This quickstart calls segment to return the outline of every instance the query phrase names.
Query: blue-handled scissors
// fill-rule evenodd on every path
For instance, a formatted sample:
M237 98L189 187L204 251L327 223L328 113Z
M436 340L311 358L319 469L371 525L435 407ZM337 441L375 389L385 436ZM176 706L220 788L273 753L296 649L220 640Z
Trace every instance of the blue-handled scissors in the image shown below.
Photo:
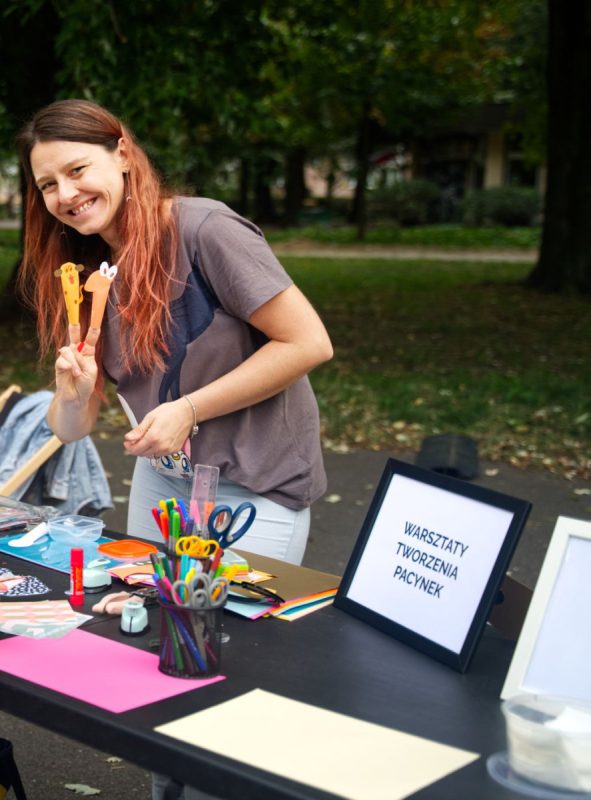
M209 534L213 539L217 540L222 549L226 549L236 542L249 530L253 523L256 516L256 507L250 502L247 501L242 503L234 510L228 505L220 505L215 507L210 514L208 521L208 530ZM245 512L249 512L245 520L237 527L240 516Z
M218 608L226 603L229 587L229 581L222 577L214 578L204 573L198 573L191 581L177 580L172 585L172 598L175 604L195 609Z

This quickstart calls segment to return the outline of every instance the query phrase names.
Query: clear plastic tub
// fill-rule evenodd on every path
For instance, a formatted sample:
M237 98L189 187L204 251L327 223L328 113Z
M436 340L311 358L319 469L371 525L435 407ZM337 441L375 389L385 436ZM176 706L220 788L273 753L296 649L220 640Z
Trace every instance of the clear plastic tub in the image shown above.
M545 787L551 787L560 791L583 793L591 793L591 703L559 697L523 694L505 701L502 707L507 726L508 764L515 775Z
M47 522L49 535L52 540L61 545L72 547L81 546L86 543L98 540L100 537L105 524L100 518L87 517L78 515L68 515L55 517Z

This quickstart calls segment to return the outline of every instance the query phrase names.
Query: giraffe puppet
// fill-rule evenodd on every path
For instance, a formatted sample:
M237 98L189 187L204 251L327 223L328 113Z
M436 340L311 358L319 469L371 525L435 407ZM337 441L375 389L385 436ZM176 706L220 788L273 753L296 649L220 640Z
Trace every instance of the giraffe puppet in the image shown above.
M83 271L84 266L80 264L75 264L71 262L67 262L61 265L59 269L55 270L54 275L61 278L62 289L65 301L68 320L71 325L79 325L79 313L80 305L83 299L82 292L82 287L79 281L79 272Z

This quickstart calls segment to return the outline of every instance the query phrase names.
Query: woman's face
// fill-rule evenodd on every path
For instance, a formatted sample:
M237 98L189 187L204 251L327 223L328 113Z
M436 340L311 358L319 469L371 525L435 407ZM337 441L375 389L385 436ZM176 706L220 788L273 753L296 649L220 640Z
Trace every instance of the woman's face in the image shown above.
M124 199L124 172L128 168L124 140L120 139L116 151L110 152L100 145L58 140L37 143L31 151L30 162L35 182L43 197L47 210L62 223L73 228L83 235L98 234L113 248L119 247L116 219Z

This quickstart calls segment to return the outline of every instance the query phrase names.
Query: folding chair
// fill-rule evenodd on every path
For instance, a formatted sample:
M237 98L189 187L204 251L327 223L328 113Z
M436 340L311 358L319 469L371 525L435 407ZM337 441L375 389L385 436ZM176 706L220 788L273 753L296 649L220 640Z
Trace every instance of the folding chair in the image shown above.
M45 463L63 444L54 434L50 439L37 450L4 484L0 485L0 496L8 497L15 491ZM13 384L0 394L0 425L3 423L10 410L22 396L21 386Z

